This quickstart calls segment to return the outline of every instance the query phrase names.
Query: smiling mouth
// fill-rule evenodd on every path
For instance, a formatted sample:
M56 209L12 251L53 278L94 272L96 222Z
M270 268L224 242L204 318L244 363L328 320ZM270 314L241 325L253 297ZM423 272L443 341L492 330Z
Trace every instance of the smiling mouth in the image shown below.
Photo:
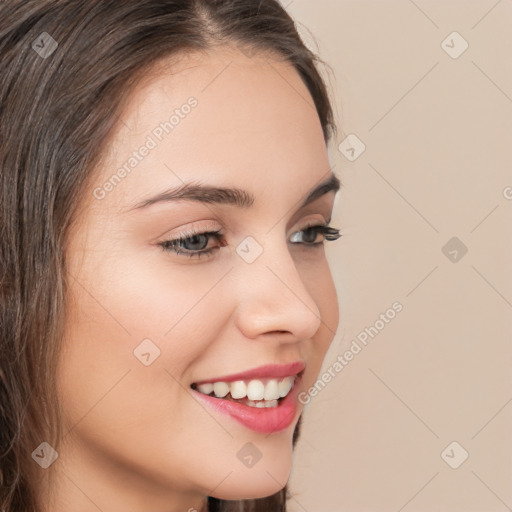
M219 381L215 382L207 382L199 384L193 383L191 388L205 395L223 400L232 401L237 402L250 407L261 408L269 408L278 407L296 384L302 378L303 370L299 374L287 376L282 378L264 378L258 379L238 380L230 382Z

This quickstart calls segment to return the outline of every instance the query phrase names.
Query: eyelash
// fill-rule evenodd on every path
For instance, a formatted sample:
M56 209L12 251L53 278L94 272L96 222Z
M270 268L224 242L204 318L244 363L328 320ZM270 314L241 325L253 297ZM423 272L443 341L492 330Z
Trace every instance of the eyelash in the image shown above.
M204 255L208 257L217 249L226 245L225 241L222 241L223 235L220 229L216 231L197 232L192 230L181 234L178 238L163 241L158 244L164 252L171 252L191 258L193 257L200 258ZM325 241L334 241L338 239L342 236L339 229L334 228L328 225L310 225L297 232L302 232L311 231L315 233L324 235L325 239L324 241L315 243L293 242L295 244L299 243L311 248L318 248L323 245ZM205 236L214 238L222 244L209 250L191 251L185 251L176 246L181 243L190 241L193 237Z

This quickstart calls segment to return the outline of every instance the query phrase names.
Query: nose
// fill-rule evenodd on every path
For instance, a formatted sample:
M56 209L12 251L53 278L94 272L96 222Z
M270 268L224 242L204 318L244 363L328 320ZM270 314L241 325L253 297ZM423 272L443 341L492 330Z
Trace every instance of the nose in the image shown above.
M253 339L264 334L279 334L282 341L287 338L291 341L311 339L322 325L321 314L315 301L306 287L293 258L285 242L281 243L275 241L266 243L262 253L253 263L248 263L240 258L235 272L231 275L233 290L237 296L236 325L246 337Z

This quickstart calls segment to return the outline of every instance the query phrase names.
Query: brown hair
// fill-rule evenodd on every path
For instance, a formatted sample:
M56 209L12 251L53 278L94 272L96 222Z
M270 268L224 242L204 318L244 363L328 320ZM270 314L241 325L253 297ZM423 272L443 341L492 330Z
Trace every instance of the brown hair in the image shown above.
M217 45L234 44L279 55L295 67L313 98L327 142L335 131L332 111L325 85L316 67L318 60L301 41L293 21L277 0L10 0L0 4L0 450L0 509L6 512L34 512L42 505L37 501L42 469L32 460L32 453L44 440L57 450L62 436L56 389L56 370L64 323L67 283L65 277L65 250L67 237L78 212L79 201L105 148L126 98L136 85L158 60L187 51L206 51ZM289 492L285 486L279 493L262 499L230 501L208 497L209 511L285 511ZM299 434L300 418L293 436L294 446ZM58 43L54 49L47 33Z

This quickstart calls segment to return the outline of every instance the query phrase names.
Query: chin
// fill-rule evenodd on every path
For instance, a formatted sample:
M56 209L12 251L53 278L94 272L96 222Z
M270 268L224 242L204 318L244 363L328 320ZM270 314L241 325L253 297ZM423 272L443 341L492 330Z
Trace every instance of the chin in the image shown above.
M293 454L291 448L287 453L283 453L283 450L277 450L273 453L269 450L251 467L247 467L237 459L230 469L231 473L227 477L223 483L213 492L210 495L216 498L228 500L251 499L263 498L274 494L280 491L286 484L291 474Z

